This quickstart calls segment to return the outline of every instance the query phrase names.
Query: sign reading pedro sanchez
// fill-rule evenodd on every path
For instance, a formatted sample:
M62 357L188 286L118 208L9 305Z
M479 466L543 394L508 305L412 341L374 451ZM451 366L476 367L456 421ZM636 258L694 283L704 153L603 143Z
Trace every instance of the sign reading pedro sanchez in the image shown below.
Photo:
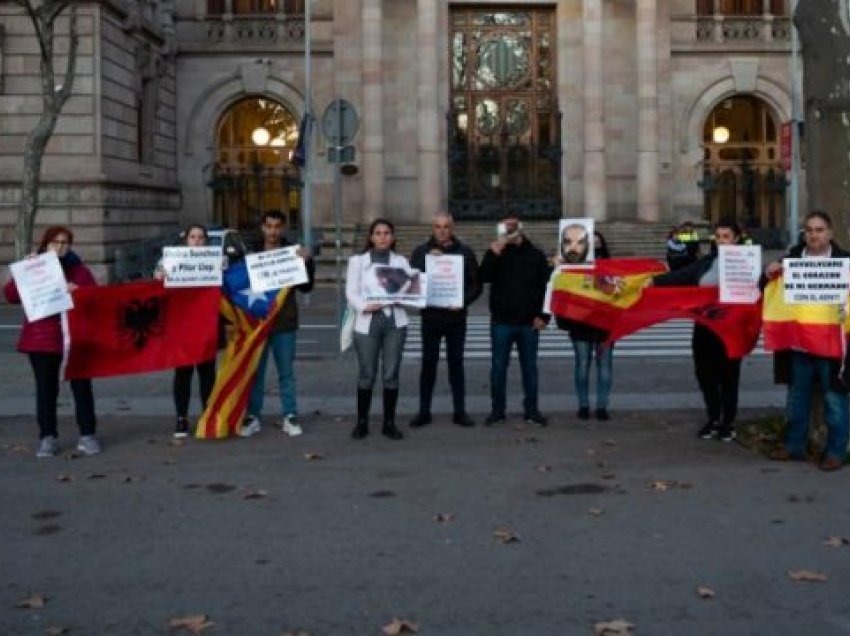
M277 249L246 255L246 262L250 283L251 291L259 293L277 290L306 283L309 279L303 258L299 257L296 252L301 246L295 245Z
M783 260L784 300L786 304L843 304L847 302L850 285L850 259L832 258L793 258Z

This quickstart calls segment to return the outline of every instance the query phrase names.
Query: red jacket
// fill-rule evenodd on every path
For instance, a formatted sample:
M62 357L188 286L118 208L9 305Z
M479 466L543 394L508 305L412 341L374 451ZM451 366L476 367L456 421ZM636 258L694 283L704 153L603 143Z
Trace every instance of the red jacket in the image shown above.
M25 319L17 346L17 350L24 353L30 352L63 354L63 339L61 327L60 316L56 315L31 322ZM95 286L96 282L92 273L72 251L62 259L66 280L79 286ZM10 279L4 287L4 294L8 302L19 305L21 301L14 279Z

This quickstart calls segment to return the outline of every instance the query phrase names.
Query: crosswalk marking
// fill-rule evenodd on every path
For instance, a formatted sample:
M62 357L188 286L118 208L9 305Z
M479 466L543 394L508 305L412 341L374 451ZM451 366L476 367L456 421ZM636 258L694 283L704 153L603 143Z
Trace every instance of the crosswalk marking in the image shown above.
M688 357L692 356L691 343L691 335L693 328L693 322L686 320L672 320L646 329L626 337L616 343L614 350L614 357L632 358L641 357ZM468 319L465 349L465 359L487 359L491 358L490 341L490 322L487 316L473 316ZM541 332L538 354L539 358L573 358L573 349L566 332L553 328L549 328ZM404 355L405 359L421 359L421 336L420 321L418 317L411 317ZM766 355L760 339L752 355ZM440 354L444 354L445 349L444 342Z

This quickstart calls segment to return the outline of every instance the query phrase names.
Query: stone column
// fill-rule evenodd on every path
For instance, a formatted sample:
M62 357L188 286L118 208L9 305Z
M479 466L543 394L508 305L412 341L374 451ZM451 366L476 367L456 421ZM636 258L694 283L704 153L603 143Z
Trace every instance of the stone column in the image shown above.
M441 205L439 138L440 124L439 118L438 53L438 0L418 0L417 34L418 114L418 165L419 221L428 222Z
M381 72L382 62L382 0L363 0L362 25L363 59L362 78L363 100L363 147L362 170L364 182L364 221L370 221L384 214L384 191L385 181L383 125L382 110L383 97Z
M637 61L638 129L637 177L638 185L638 218L645 221L658 221L660 216L659 201L659 160L658 139L659 135L658 98L658 45L657 22L657 0L638 0L636 7L637 39Z
M602 0L583 0L582 10L583 32L584 106L585 133L584 156L584 185L585 215L600 221L606 220L606 178L604 102L602 68Z

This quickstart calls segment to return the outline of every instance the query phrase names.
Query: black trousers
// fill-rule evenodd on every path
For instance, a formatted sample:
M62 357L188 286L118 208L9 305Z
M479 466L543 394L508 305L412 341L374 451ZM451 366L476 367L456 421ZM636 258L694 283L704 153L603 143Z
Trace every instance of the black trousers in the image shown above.
M36 384L36 416L40 432L40 438L51 436L58 436L57 419L57 403L59 388L62 355L49 353L28 353ZM69 381L75 402L76 419L81 436L94 435L96 430L96 420L91 379L78 379Z
M178 418L187 418L191 393L191 383L194 369L197 368L199 381L200 395L203 409L205 409L215 381L215 359L192 366L176 367L173 382L173 393L176 410Z
M694 329L692 342L693 356L697 380L704 399L707 415L710 421L719 421L728 426L734 421L737 411L741 360L728 359L722 340L707 328L697 324Z
M422 363L420 377L420 412L424 414L430 413L440 351L441 340L445 337L449 380L452 393L454 414L465 414L465 379L463 362L466 330L466 319L455 322L447 322L423 318L421 325L422 349Z

